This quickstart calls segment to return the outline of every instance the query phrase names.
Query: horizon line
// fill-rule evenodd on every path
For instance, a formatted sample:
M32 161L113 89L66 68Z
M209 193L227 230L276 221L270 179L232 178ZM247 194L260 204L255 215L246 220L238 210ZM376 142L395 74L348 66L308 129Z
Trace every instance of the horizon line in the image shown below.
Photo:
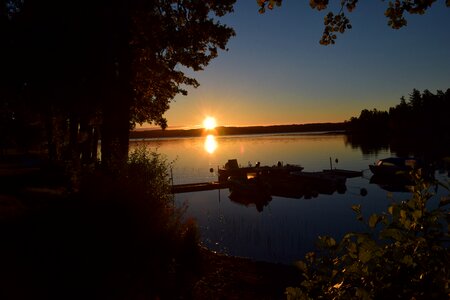
M224 125L216 126L216 128L229 128L233 127L237 128L260 127L283 126L298 126L316 124L335 124L344 123L347 121L341 121L339 122L322 122L300 123L294 123L276 124L254 125ZM203 126L199 125L194 125L196 126L169 126L165 129L163 130L189 130L204 129ZM132 131L153 131L162 130L161 126L157 126L153 125L154 126L142 127L133 129Z

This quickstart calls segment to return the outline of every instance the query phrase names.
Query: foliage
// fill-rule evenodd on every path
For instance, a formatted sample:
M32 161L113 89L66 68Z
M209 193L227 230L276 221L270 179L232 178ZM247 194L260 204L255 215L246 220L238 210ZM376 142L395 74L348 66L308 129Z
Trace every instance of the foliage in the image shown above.
M189 281L198 271L200 254L198 249L199 241L199 235L196 223L192 220L183 221L184 208L176 208L172 199L169 171L171 166L161 154L150 151L143 146L139 146L131 152L125 169L120 172L111 175L94 172L94 180L86 176L80 194L84 201L89 203L87 207L93 210L90 214L94 229L101 229L100 235L107 238L100 237L100 247L111 247L117 249L105 249L106 253L112 252L117 259L115 263L119 264L126 274L137 277L145 287L147 295L163 295L169 298L179 297L178 293L185 293L188 288Z
M450 109L450 89L444 92L439 90L434 94L427 90L422 92L414 89L410 95L408 101L402 96L400 104L390 108L388 112L374 109L370 111L366 109L362 110L359 117L352 117L347 125L347 129L352 133L394 135L421 137L429 135L437 136L447 139L449 138L447 129L447 118L446 114Z
M446 112L450 111L450 89L448 89L444 92L439 90L434 94L428 90L424 90L422 93L415 88L410 95L407 102L402 96L401 103L397 105L389 110L390 120L390 129L395 132L403 132L406 130L410 130L416 132L427 133L431 132L435 135L442 135L447 127L447 117Z
M144 145L140 145L130 152L128 160L126 176L128 180L132 180L134 185L139 186L144 192L148 193L149 199L164 199L165 203L171 201L171 190L169 174L169 168L171 168L171 163L168 163L164 157L157 152L149 151Z
M351 130L364 132L373 134L378 132L380 133L384 133L388 130L389 122L389 116L388 112L384 111L380 111L376 109L370 110L365 109L361 111L359 118L351 117L349 127L350 125Z
M162 115L169 107L170 100L178 94L186 95L187 91L182 86L189 86L198 87L199 83L181 70L180 66L197 71L203 70L213 58L217 57L219 49L225 50L228 39L234 35L234 30L222 24L216 19L232 11L235 0L217 1L213 0L203 1L176 1L158 0L153 4L154 8L144 1L137 1L132 13L132 34L130 43L133 50L133 74L134 102L132 106L132 123L154 122L164 128L168 125Z
M335 33L343 33L348 29L352 28L350 21L345 12L351 13L356 7L358 3L358 0L340 0L340 7L337 13L330 11L324 18L324 29L320 44L325 45L334 44L337 37ZM385 15L388 19L388 25L394 29L398 29L407 25L407 21L404 17L405 13L414 14L424 14L436 0L397 0L393 1L389 1L388 6L385 11ZM281 6L283 0L257 0L260 14L265 12L265 8L272 9L276 6ZM310 0L309 3L311 8L320 11L326 9L329 4L329 0ZM450 0L445 1L447 7L450 7Z
M436 208L429 201L433 194L430 183L423 180L418 173L412 173L418 184L412 189L412 199L398 203L394 203L389 206L386 213L372 215L365 221L360 206L356 205L352 207L358 219L367 225L369 232L359 233L347 233L340 242L328 236L320 237L318 242L321 252L307 254L304 260L296 263L303 273L304 280L299 287L290 287L285 290L289 299L446 299L450 294L450 255L449 248L450 216L448 207L450 200L448 196L441 199Z
M0 278L4 279L1 286L2 299L61 299L61 295L66 299L170 299L189 298L190 285L199 269L198 231L194 220L183 221L183 209L177 209L173 203L167 171L169 166L161 155L140 148L133 152L127 165L120 175L101 172L97 169L85 172L79 192L56 198L39 194L29 196L19 195L20 202L27 206L27 212L15 219L0 219L0 233L2 240L0 251Z
M190 71L200 71L225 48L228 41L234 34L233 29L219 22L219 18L232 11L235 0L180 1L164 0L118 0L106 2L72 1L63 4L59 1L0 0L0 62L2 66L0 73L4 79L0 83L0 102L16 110L26 106L37 116L41 117L48 136L49 154L60 148L57 144L50 150L51 143L60 143L52 134L59 131L54 120L61 119L66 122L70 156L75 160L72 164L76 166L82 148L86 153L82 156L96 160L96 142L100 137L102 141L102 164L123 165L127 160L129 130L137 123L150 122L165 128L167 123L163 115L169 108L170 103L177 94L185 95L187 86L197 87L199 83L189 75ZM79 144L92 144L89 148Z

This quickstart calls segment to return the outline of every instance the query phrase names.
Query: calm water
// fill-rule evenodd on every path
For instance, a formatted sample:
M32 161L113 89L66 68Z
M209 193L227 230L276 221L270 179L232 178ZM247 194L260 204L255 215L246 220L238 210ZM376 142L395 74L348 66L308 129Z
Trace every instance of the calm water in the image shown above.
M236 158L242 166L260 161L262 165L273 165L280 161L286 163L302 165L306 171L319 171L330 167L330 156L333 162L333 167L352 170L363 170L363 177L348 179L346 184L347 190L344 194L320 195L316 198L306 199L275 197L259 212L253 204L246 205L230 201L228 189L180 194L175 195L176 205L187 205L186 217L194 217L199 225L203 244L213 250L237 256L249 257L254 259L275 262L290 263L303 257L305 253L314 249L314 244L318 235L330 235L338 238L348 231L363 229L362 225L355 220L351 205L361 204L365 215L385 210L389 203L409 198L407 192L390 192L370 183L371 174L367 167L379 158L392 156L388 148L369 154L363 154L361 150L346 143L344 135L307 134L272 135L185 138L171 139L154 139L132 143L132 147L138 143L143 143L165 155L169 161L175 161L172 169L174 184L212 181L217 180L217 168L224 165L228 159ZM364 187L367 191L367 196L361 196L360 191ZM211 167L215 172L210 172Z

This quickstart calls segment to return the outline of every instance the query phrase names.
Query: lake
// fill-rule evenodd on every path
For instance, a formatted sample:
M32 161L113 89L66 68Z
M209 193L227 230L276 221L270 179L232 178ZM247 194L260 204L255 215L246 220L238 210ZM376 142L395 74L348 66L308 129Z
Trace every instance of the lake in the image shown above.
M237 159L242 166L259 162L263 165L273 166L279 162L302 165L305 171L319 171L330 168L330 157L333 168L363 171L363 176L347 179L345 193L322 194L308 199L287 198L274 196L264 207L258 209L255 205L230 201L228 189L199 192L176 194L173 201L179 206L187 205L185 218L196 218L200 231L202 244L212 250L235 256L247 257L257 260L273 262L289 263L302 258L306 252L314 250L314 246L318 236L328 235L338 238L348 231L363 230L363 225L355 219L351 206L355 204L361 204L365 216L384 211L391 202L408 199L410 194L403 191L389 191L376 184L370 183L371 173L368 166L380 158L394 156L387 147L370 152L364 151L348 142L344 134L301 133L303 134L282 134L214 137L208 136L194 138L154 139L131 142L131 148L142 143L164 155L169 162L173 162L172 175L174 184L201 182L217 180L217 168L222 166L230 159ZM366 189L367 195L361 196L361 189ZM444 180L446 176L437 174L438 178ZM445 193L441 188L438 193Z

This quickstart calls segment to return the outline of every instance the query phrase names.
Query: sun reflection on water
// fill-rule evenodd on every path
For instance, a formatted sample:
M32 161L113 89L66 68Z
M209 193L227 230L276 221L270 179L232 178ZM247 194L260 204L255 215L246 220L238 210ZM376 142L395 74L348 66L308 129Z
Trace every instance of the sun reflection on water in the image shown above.
M218 146L217 140L216 139L214 135L210 134L208 135L207 135L204 143L204 147L205 151L211 154L215 152Z

